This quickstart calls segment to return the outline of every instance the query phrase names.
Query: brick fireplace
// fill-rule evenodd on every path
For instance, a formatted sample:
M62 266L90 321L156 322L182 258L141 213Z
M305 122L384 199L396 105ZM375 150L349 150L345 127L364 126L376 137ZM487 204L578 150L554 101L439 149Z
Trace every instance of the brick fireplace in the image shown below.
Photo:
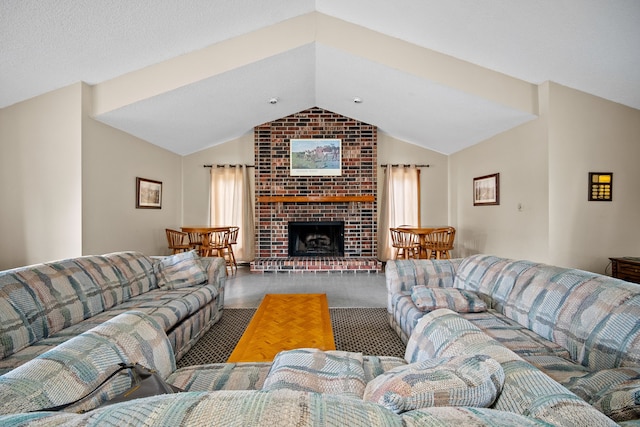
M376 205L377 127L319 108L311 108L255 128L256 246L256 260L250 264L252 271L262 272L273 271L295 271L378 272L381 264L376 259L377 210ZM342 139L342 171L340 176L290 176L290 139ZM288 223L303 221L328 222L344 222L344 256L289 256Z

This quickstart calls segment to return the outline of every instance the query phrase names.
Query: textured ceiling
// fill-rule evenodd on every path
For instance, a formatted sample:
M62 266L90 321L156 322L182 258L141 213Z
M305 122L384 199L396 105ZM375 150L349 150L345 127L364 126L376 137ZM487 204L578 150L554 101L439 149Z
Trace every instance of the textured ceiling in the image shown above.
M89 0L3 0L0 4L0 108L81 81L94 85L98 100L95 118L183 156L246 134L256 125L316 106L371 123L392 136L448 155L535 117L533 85L551 81L640 109L640 1L622 0L490 0L479 2L464 0L348 0L213 0L136 0L93 1ZM277 96L280 101L273 106L266 101ZM362 98L362 104L352 102L355 96Z

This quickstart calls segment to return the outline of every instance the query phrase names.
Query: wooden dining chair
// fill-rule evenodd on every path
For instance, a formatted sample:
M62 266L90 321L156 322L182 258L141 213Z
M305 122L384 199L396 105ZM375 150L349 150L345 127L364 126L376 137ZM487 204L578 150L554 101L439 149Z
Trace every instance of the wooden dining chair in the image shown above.
M228 250L232 265L232 271L237 270L237 262L233 248L233 245L237 244L237 240L239 231L239 227L233 226L229 228L228 246Z
M395 249L395 259L411 259L419 257L420 246L419 237L417 234L402 230L398 228L391 228L390 230L392 241L392 245Z
M172 250L172 254L175 254L183 252L187 252L194 247L187 240L188 234L181 231L170 229L166 229L166 235L169 249Z
M454 249L455 229L454 227L435 228L432 232L425 235L424 243L427 254L427 258L444 259L450 259L451 257L450 252Z
M203 256L207 257L214 256L223 258L227 267L229 267L233 273L232 260L229 250L229 237L230 233L229 229L223 229L210 232L203 236ZM226 270L228 275L228 271Z
M201 232L188 232L187 234L189 243L192 247L198 250L200 256L204 256L203 239L203 233Z

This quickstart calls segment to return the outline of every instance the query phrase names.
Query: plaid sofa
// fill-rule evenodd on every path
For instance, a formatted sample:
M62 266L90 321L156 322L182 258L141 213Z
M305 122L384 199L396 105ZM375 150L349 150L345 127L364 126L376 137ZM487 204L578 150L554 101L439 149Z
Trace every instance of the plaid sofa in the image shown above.
M488 255L475 255L463 259L445 260L401 260L388 262L385 271L388 293L388 312L390 324L406 343L421 320L435 312L426 310L416 304L425 288L441 288L470 293L482 300L488 309L469 312L462 310L449 318L448 324L463 319L513 353L521 360L545 373L567 389L615 420L640 424L640 285L593 273L519 260L511 260ZM453 300L440 300L442 304L456 310Z
M570 425L613 426L614 422L546 376L464 319L451 322L458 315L445 309L424 317L410 338L405 358L373 356L338 351L324 352L313 349L299 349L280 353L272 363L225 363L186 367L177 370L171 344L160 322L150 315L135 311L125 312L63 343L0 377L0 426L108 425L129 426L218 426L222 425L335 426L531 426ZM432 380L440 381L447 360L439 357L461 356L463 360L475 360L478 349L484 354L481 360L492 359L501 372L501 393L494 393L492 407L472 405L480 391L474 390L461 401L460 391L427 393L429 402L419 399L403 410L389 404L388 394L405 391L421 384L424 376L415 374L422 362L436 367ZM96 408L102 402L126 390L130 384L129 376L121 374L90 401L68 408L62 412L48 412L41 409L73 401L95 388L118 362L137 362L153 369L184 392L147 398ZM384 386L368 393L369 385L405 367L415 367L385 390ZM480 365L473 363L470 367L473 377ZM444 387L452 387L445 379Z
M199 258L192 252L161 258L152 258L136 252L120 252L97 256L87 256L19 268L0 272L0 374L5 373L80 334L124 312L134 309L151 315L166 332L176 359L182 357L192 346L222 315L225 282L226 278L224 260L220 258Z

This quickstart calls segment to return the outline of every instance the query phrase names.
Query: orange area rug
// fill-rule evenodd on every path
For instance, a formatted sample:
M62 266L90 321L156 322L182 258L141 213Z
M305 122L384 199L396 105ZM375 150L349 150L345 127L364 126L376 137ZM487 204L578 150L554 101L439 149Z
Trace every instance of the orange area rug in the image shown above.
M271 362L278 352L297 348L317 348L323 350L335 350L335 344L326 294L266 294L258 309L229 358L227 362Z

